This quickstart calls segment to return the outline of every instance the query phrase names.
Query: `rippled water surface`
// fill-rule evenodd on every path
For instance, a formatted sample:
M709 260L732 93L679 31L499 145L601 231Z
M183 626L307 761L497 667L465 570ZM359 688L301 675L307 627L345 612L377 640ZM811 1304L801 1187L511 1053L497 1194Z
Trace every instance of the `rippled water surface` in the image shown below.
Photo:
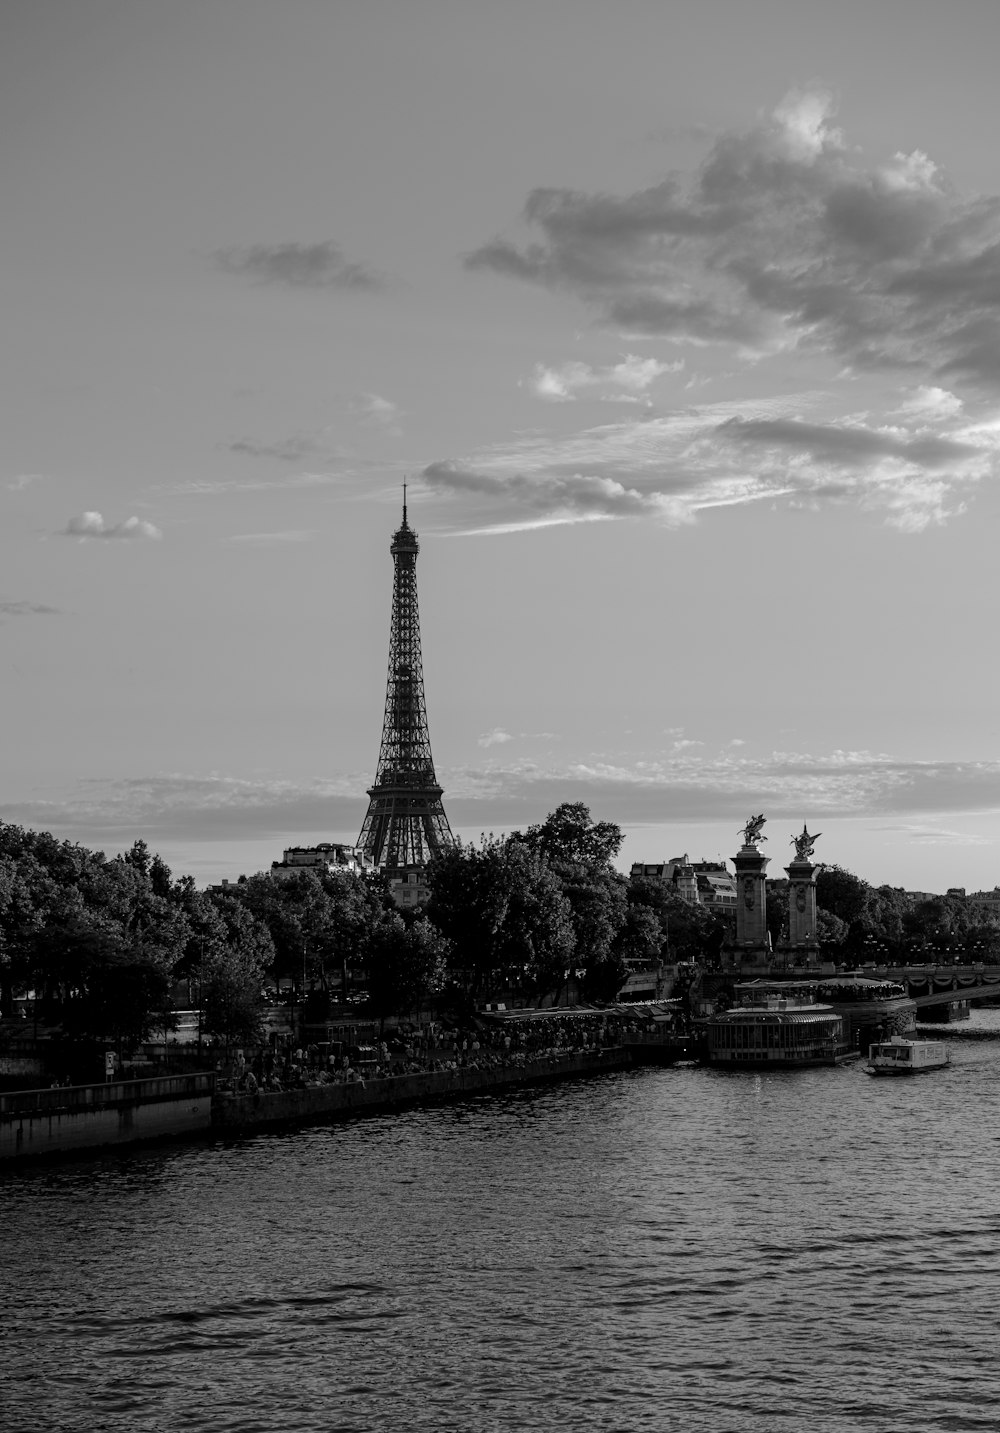
M805 1430L996 1430L1000 1425L1000 1260L1000 1011L985 1011L971 1022L998 1038L954 1043L952 1069L907 1080L870 1080L858 1068L761 1075L692 1069L643 1070L444 1107L209 1146L181 1146L19 1171L0 1180L5 1327L0 1375L0 1426L8 1433L41 1430L276 1430L675 1430L679 1433L801 1433Z

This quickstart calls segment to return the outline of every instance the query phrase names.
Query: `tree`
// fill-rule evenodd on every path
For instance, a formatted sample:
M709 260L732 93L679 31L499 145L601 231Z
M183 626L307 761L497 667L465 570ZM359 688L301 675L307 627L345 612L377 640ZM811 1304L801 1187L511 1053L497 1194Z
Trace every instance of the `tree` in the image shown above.
M561 884L542 857L516 841L509 841L505 849L505 864L510 899L499 940L499 963L513 986L538 994L556 987L564 980L575 950L576 942L571 906L562 891Z
M421 918L408 924L400 914L386 912L371 937L369 980L369 1003L380 1018L381 1029L388 1016L405 1014L418 1008L444 987L449 944L429 920Z
M453 968L471 999L480 999L499 988L523 986L538 991L563 978L575 944L570 907L545 860L516 837L504 839L483 836L478 846L458 844L436 857L428 871L431 893L426 912L437 928L450 940L453 951Z
M786 885L782 887L767 887L765 917L767 930L771 938L773 948L778 946L789 933L789 893Z
M264 969L249 950L230 946L221 950L215 949L208 953L200 968L201 1029L205 1034L221 1040L227 1052L232 1047L258 1044L262 1034L261 984Z
M821 946L841 946L847 937L849 928L845 922L837 916L817 906L816 935Z
M563 803L540 824L529 827L518 839L541 854L550 863L608 863L618 854L624 838L620 827L610 822L593 822L588 806L581 803Z
M625 920L628 908L623 879L616 872L591 866L563 875L561 881L562 890L570 905L576 936L576 958L578 962L589 964L607 957Z
M462 980L469 995L475 998L490 986L501 964L502 930L509 910L511 897L506 842L492 836L482 837L478 846L459 842L435 856L427 871L431 893L426 912L433 923L452 944L455 972Z
M726 922L702 905L687 902L666 882L640 875L627 881L626 892L629 904L653 911L663 932L663 947L673 961L716 961L728 928Z
M649 906L629 901L624 920L615 937L615 950L626 966L645 965L656 961L661 957L666 943L665 930L655 909Z
M5 855L0 855L0 1013L8 1015L12 1013L15 989L21 987L30 970L34 940L42 926L43 914L36 902L32 886L20 864Z
M838 866L823 866L816 877L817 904L849 925L859 920L867 913L872 892L870 886L858 877Z
M67 1007L65 1024L68 1031L109 1041L122 1053L130 1052L158 1031L165 1033L176 1026L176 1016L171 1006L169 978L163 970L147 960L131 958L124 952L105 949L100 960L94 962L87 974L85 988Z

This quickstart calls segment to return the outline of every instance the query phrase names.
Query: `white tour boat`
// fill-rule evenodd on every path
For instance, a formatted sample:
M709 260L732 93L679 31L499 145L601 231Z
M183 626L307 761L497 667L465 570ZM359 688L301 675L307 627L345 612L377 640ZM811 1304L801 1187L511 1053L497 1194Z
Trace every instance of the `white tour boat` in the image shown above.
M874 1075L907 1075L945 1067L950 1064L950 1054L946 1043L938 1040L912 1040L896 1035L889 1040L870 1045L867 1073Z

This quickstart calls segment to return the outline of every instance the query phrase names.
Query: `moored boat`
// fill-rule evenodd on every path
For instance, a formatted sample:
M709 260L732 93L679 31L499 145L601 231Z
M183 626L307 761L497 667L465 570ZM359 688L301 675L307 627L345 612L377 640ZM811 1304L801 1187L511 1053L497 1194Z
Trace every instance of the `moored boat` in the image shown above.
M908 1075L946 1067L950 1064L950 1052L944 1041L930 1040L910 1040L897 1035L888 1040L872 1044L869 1048L869 1059L866 1072L873 1075Z
M712 1065L748 1068L787 1068L836 1064L847 1052L843 1018L828 1005L817 1003L811 988L750 984L735 987L740 1004L709 1017L706 1027L708 1058Z

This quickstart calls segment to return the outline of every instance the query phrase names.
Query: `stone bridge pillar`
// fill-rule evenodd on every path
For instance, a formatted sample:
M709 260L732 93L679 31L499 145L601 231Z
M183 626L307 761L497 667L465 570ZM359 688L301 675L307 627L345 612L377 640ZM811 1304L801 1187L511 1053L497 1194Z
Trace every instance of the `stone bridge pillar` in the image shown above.
M789 880L789 922L788 945L791 950L815 950L818 944L816 927L817 919L816 879L819 868L807 858L795 858L785 870Z
M737 899L736 914L736 949L746 951L753 949L764 950L767 944L766 913L766 894L765 873L769 860L754 845L744 845L733 859L736 872Z

